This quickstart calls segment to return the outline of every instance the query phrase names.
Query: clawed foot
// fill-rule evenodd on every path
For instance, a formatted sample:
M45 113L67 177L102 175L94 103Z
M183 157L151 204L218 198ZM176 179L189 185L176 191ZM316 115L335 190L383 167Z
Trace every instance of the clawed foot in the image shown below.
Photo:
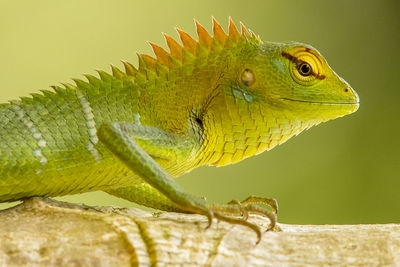
M280 231L280 227L276 225L277 218L278 205L276 199L258 197L254 196L251 196L246 199L240 202L236 200L232 200L227 204L211 204L207 205L211 212L210 215L222 221L234 224L238 224L246 226L252 229L256 232L258 238L256 244L258 244L261 240L262 232L259 226L253 223L247 221L249 214L258 214L266 217L271 221L266 231ZM258 204L268 205L267 206L271 207L272 211L270 211L262 207ZM210 223L210 217L209 220Z

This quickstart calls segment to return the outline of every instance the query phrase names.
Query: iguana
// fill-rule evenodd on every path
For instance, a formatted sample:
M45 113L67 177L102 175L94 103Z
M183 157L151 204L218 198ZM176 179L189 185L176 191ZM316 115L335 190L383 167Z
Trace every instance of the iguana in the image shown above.
M14 201L36 196L51 197L99 190L156 209L206 215L210 226L213 218L250 227L261 237L260 228L246 220L248 213L262 214L270 218L269 230L275 226L277 207L275 199L251 197L243 202L233 201L227 204L208 204L205 199L186 194L172 178L204 165L222 166L237 162L270 149L314 125L355 112L359 106L359 98L353 89L331 69L318 51L311 46L296 42L279 43L264 42L241 23L241 33L229 18L229 34L225 33L221 26L213 18L213 36L209 35L203 26L195 21L199 41L177 28L183 46L168 35L164 34L170 53L150 41L155 57L138 53L139 67L123 61L125 72L112 65L112 75L98 70L99 77L85 74L87 81L75 79L73 84L66 84L0 105L0 202ZM272 211L259 207L258 202L272 206Z

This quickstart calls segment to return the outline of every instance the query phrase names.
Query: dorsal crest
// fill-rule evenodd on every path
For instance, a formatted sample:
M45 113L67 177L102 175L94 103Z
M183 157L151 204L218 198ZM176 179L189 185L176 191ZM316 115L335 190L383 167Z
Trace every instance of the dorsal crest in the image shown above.
M176 27L176 29L183 45L180 45L177 41L167 34L163 33L169 52L158 45L151 42L149 42L155 55L155 58L145 54L138 54L139 62L139 67L137 69L127 62L123 62L125 69L125 73L130 76L136 76L137 73L146 73L146 68L156 72L160 64L169 69L173 68L178 64L182 64L187 60L187 57L198 57L201 55L201 51L212 51L217 46L224 47L229 43L238 43L242 41L252 41L258 43L262 41L253 32L249 30L240 22L240 33L239 31L230 17L229 16L228 33L227 35L221 26L213 16L212 23L213 36L211 36L203 26L196 20L194 21L198 37L197 41L184 31ZM113 72L117 72L115 69Z

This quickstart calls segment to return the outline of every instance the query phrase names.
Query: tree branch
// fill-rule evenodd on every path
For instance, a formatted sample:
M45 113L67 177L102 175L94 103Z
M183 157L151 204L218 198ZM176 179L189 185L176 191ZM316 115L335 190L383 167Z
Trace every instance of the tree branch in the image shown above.
M270 266L293 265L343 265L350 266L395 265L400 264L400 224L374 225L280 225L284 232L264 232L261 244L255 245L256 237L254 232L245 227L215 221L210 229L205 230L208 221L203 216L172 213L160 213L154 214L133 208L126 209L111 207L94 207L60 202L43 198L32 198L17 206L0 212L0 266L31 265L58 266L62 265L85 266L148 266L152 265L185 266ZM259 216L252 216L248 219L266 228L270 221Z

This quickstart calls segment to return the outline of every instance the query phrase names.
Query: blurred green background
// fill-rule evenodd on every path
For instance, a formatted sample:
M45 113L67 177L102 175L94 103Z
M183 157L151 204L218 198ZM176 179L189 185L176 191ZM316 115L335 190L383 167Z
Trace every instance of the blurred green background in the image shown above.
M265 40L276 41L294 40L312 44L325 56L334 70L347 80L360 95L361 107L356 114L320 125L292 139L283 145L240 163L221 168L203 167L179 178L178 182L189 192L202 196L213 202L226 202L232 199L243 199L251 194L277 198L280 205L280 221L285 223L308 224L328 224L377 223L400 222L400 59L399 55L400 33L400 1L348 1L344 0L326 1L183 1L115 1L74 0L66 1L0 1L0 102L4 102L62 82L71 82L70 78L82 78L83 73L94 73L94 69L109 70L110 63L121 67L120 58L136 63L135 51L152 53L145 41L150 40L165 46L161 31L175 36L174 27L178 26L191 34L195 32L193 18L198 20L211 31L211 15L215 16L226 30L229 15L237 24L241 21ZM67 201L82 202L92 205L109 205L132 206L133 204L99 192L59 198ZM1 209L10 204L0 204Z

